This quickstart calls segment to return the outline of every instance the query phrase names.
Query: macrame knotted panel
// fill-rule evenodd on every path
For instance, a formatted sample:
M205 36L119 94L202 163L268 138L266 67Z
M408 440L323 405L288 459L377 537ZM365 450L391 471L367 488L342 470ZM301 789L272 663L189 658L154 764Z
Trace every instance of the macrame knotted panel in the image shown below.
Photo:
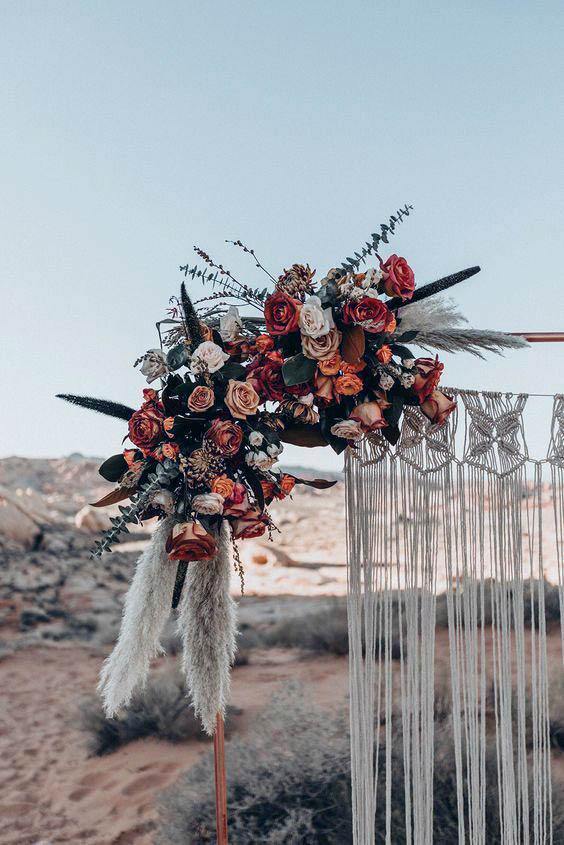
M445 840L487 845L491 841L514 844L552 842L549 688L546 633L544 551L556 543L557 573L561 610L564 605L563 573L564 511L564 397L554 397L551 443L545 460L529 458L523 422L526 395L449 391L458 396L458 408L443 427L432 427L416 408L406 412L400 439L393 449L378 433L348 452L346 464L351 741L354 842L362 845L403 841L425 845ZM453 754L458 826L451 839L438 831L434 813L434 764L437 753L445 753L443 722L448 724L448 753ZM446 593L447 634L435 626L438 594ZM403 790L402 819L397 818L397 789ZM491 795L496 796L497 814L492 822ZM448 689L439 688L446 673ZM440 725L441 741L437 740L435 725Z

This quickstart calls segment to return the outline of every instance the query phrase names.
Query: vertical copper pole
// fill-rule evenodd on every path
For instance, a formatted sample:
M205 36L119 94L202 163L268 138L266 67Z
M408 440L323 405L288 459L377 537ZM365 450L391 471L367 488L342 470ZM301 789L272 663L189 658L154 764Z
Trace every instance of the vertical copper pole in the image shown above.
M216 728L214 736L215 789L216 799L216 819L217 845L227 845L228 841L227 826L227 799L226 776L224 732L224 723L222 715L219 712L216 717Z

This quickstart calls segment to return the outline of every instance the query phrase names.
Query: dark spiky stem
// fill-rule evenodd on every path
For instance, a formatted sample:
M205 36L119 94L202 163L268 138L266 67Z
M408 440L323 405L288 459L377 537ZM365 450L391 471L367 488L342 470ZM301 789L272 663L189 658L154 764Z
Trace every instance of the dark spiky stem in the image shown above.
M425 299L433 295L440 293L457 284L473 276L479 272L481 268L477 265L442 278L433 282L416 289L412 297L409 301L405 301L399 296L385 302L389 309L396 309L405 306L405 307Z
M181 300L185 326L192 350L202 342L202 336L200 324L197 314L191 300L187 293L186 287L184 282L181 283Z
M128 421L136 410L122 404L107 400L68 394L57 394L55 398L60 398L78 406L88 409L110 416L127 421Z

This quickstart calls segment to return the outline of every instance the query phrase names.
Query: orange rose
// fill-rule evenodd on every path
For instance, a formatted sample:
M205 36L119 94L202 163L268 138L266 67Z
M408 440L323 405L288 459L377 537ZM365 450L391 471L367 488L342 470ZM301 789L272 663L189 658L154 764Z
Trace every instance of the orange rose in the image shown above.
M392 357L392 351L389 345L384 345L377 351L376 356L379 362L385 364L389 363Z
M331 358L324 360L318 362L318 367L322 374L328 376L337 375L342 367L343 362L340 353L336 352Z
M265 479L261 479L260 482L263 493L264 498L267 503L270 503L274 497L275 493L275 487L274 482Z
M434 425L443 425L448 417L456 409L456 402L436 389L421 405L421 410L429 419Z
M173 443L164 443L161 448L162 455L167 458L173 460L177 458L179 453L179 448L177 444Z
M274 340L267 334L259 334L255 340L254 345L258 353L265 353L270 351L274 349Z
M170 560L186 560L190 561L209 560L217 554L217 546L215 538L205 530L202 525L196 522L185 522L174 525L166 544L166 550Z
M385 328L385 332L391 334L396 330L397 325L397 321L395 315L391 311L386 319Z
M268 524L268 517L263 513L257 509L250 509L241 517L234 521L233 527L234 539L245 538L252 538L260 536L264 533Z
M164 430L168 437L173 437L174 417L166 417L163 423Z
M232 457L237 454L241 446L243 436L243 432L240 426L230 420L224 420L216 418L208 429L205 436L217 446L222 455Z
M315 373L314 386L314 392L317 397L328 402L332 402L335 396L334 385L334 377L322 375L319 371Z
M334 386L335 392L338 394L350 396L358 393L363 387L363 382L356 374L345 374L335 379Z
M246 339L235 341L224 341L224 351L229 354L234 361L241 362L246 360L250 357L251 351L251 347L249 343Z
M375 401L371 401L357 405L350 415L350 419L357 421L365 432L371 432L387 426L387 423L383 417L382 410L379 403Z
M415 380L413 384L413 390L416 393L421 404L435 391L439 383L444 367L444 365L438 360L438 355L434 360L431 358L420 358L415 361L414 371L415 375Z
M226 474L223 474L214 478L211 484L211 491L221 495L225 499L229 499L233 491L234 483Z
M295 486L296 482L294 477L287 474L282 474L280 481L280 491L276 495L277 499L282 499L288 495L291 494Z
M199 385L194 388L187 401L188 408L195 413L202 413L208 410L213 406L215 399L214 391L210 387Z
M247 416L256 414L257 409L260 402L260 397L252 385L248 380L244 382L230 379L228 385L224 401L231 414L236 418L244 420Z

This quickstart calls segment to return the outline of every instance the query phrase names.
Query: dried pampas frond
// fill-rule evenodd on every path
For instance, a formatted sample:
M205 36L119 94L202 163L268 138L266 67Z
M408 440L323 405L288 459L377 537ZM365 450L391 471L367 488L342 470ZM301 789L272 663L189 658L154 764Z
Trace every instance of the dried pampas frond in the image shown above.
M410 331L427 332L437 330L442 331L445 327L452 328L468 322L451 298L437 296L419 303L408 303L398 311L398 316L401 320L398 334Z
M151 660L163 651L159 640L170 612L176 574L176 569L169 561L165 547L166 541L174 522L174 517L168 517L157 527L148 546L139 558L135 574L125 599L121 629L116 646L103 665L98 689L103 699L104 711L108 717L114 716L120 707L128 703L135 688L146 680Z
M217 712L224 716L230 690L230 668L234 658L236 643L236 606L230 595L231 540L228 522L223 519L220 531L218 554L213 560L196 561L189 564L178 612L178 629L183 642L183 667L195 712L200 719L207 734L214 735Z
M505 349L514 349L525 348L529 346L528 342L520 337L493 330L465 329L446 328L442 330L419 331L413 343L424 349L431 350L438 349L453 353L461 351L469 353L484 359L483 352L490 352L501 355Z
M69 394L57 394L55 398L60 398L72 404L123 420L128 421L136 410L125 405L108 400Z

